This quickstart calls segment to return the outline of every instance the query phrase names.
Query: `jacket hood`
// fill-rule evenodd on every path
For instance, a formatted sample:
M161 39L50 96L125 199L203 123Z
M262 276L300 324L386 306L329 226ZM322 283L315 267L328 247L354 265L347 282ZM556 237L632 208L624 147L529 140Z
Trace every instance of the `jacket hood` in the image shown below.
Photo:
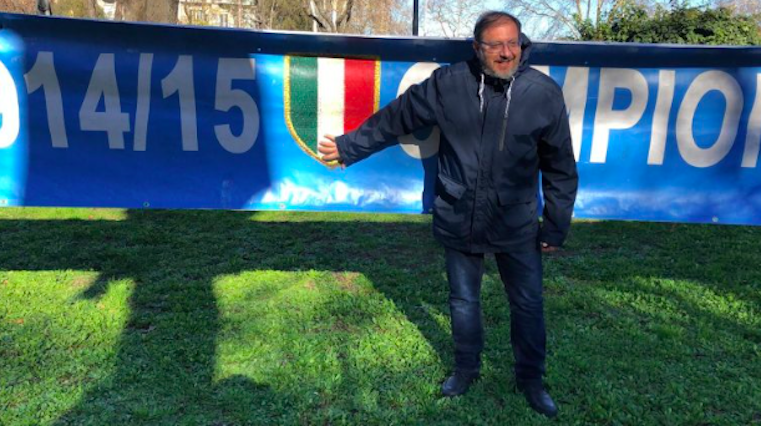
M520 36L521 46L521 59L516 75L523 72L529 67L528 60L530 56L531 52L533 48L533 44L529 38L522 32Z

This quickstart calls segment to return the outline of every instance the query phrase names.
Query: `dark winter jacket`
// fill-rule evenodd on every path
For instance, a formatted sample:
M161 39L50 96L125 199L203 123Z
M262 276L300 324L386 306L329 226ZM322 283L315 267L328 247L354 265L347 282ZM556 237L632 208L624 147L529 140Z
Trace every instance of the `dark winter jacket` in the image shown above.
M561 89L552 79L527 66L532 43L522 34L522 59L516 74L508 81L485 76L477 58L437 69L429 79L409 90L372 116L356 130L337 138L337 146L343 163L350 165L397 142L398 137L424 127L436 125L442 130L438 159L438 174L433 225L435 237L445 246L467 252L525 251L536 247L540 240L554 246L561 246L569 229L578 181L567 116ZM541 228L537 218L538 183L541 172L544 200L543 222Z

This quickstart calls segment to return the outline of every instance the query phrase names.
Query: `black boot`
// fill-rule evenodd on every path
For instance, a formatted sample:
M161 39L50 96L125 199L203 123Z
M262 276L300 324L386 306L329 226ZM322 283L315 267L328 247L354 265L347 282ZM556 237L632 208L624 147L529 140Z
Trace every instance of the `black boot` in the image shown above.
M466 393L472 383L479 378L479 371L456 371L453 375L447 378L442 385L441 389L443 396L450 397L458 396Z
M558 409L551 397L546 390L541 382L531 382L525 383L517 382L517 389L523 393L528 403L533 410L550 418L556 417L558 413Z

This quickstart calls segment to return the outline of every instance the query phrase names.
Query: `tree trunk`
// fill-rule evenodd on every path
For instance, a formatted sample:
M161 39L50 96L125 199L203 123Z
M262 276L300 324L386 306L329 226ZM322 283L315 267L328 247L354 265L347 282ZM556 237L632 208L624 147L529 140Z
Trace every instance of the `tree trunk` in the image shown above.
M51 5L49 0L38 0L37 5L38 13L44 15L52 15L52 10Z
M97 17L101 16L99 5L98 6L97 0L83 0L87 15L87 16L92 17Z
M336 0L325 2L324 0L321 6L317 4L316 0L309 0L309 15L315 24L315 29L318 25L323 31L335 33L339 32L350 22L352 15L352 10L354 6L354 0ZM343 9L339 13L339 8Z

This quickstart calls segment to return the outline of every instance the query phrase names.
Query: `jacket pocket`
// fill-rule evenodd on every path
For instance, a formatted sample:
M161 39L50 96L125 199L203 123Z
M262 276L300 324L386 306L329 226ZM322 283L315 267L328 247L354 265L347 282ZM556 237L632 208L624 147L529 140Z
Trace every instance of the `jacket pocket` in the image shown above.
M434 233L449 239L454 238L460 239L464 238L468 235L470 230L469 209L472 205L466 194L466 186L445 175L439 174L437 185L437 196L434 202L434 216L433 221L434 229Z
M462 183L458 182L451 178L440 173L438 176L439 187L437 189L437 195L446 201L452 204L461 199L466 190L466 186Z
M498 198L498 205L493 209L492 227L491 231L488 235L488 240L495 245L516 243L527 238L531 235L535 235L538 231L537 202L536 196L528 196L525 194L516 194L510 191L497 192Z

